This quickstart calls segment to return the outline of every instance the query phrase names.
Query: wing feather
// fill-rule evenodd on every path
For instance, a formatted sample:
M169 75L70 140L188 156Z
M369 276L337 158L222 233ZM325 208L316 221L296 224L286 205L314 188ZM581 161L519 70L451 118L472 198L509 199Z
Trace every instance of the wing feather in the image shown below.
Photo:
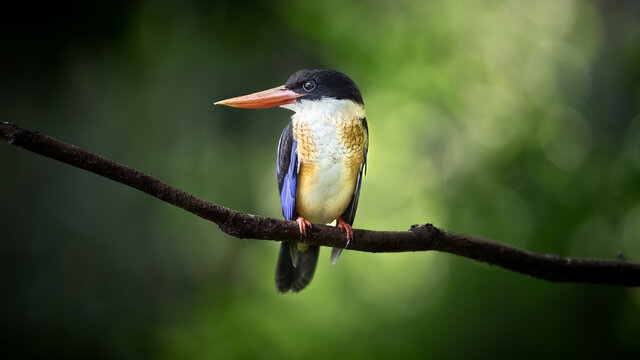
M277 177L282 211L283 215L286 220L294 220L295 212L295 202L297 187L297 165L298 161L296 152L297 144L293 137L292 123L289 123L282 133L279 141L277 161Z
M364 160L359 172L354 193L352 198L348 206L344 212L341 216L343 220L352 225L354 220L358 204L362 181L363 177L366 175L367 165L368 141L368 127L367 122L365 117L360 121L362 121L365 134L367 140L364 149Z
M343 220L349 224L349 225L353 225L358 204L360 191L361 190L362 178L366 175L367 165L368 141L369 136L368 133L368 127L367 123L366 118L361 119L365 133L366 139L364 150L364 160L362 165L361 165L356 184L356 187L352 198L348 206L341 216ZM331 255L331 263L335 264L339 257L343 249L341 248L333 248Z

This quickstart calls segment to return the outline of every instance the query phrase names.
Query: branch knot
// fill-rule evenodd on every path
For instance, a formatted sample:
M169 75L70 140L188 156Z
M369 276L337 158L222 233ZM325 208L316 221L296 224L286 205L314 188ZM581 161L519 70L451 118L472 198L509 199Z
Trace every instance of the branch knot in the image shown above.
M438 249L438 244L443 237L443 230L436 227L430 223L424 224L413 224L409 230L415 234L421 245L424 249L434 250Z

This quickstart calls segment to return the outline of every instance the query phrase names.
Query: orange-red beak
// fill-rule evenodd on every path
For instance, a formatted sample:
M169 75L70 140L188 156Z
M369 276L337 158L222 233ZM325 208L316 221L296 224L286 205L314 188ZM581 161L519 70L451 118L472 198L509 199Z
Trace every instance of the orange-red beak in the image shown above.
M298 97L304 96L304 94L299 94L291 90L287 89L283 86L279 86L271 89L243 96L228 99L216 102L215 105L223 105L240 108L250 108L254 109L263 108L267 108L289 104L293 104Z

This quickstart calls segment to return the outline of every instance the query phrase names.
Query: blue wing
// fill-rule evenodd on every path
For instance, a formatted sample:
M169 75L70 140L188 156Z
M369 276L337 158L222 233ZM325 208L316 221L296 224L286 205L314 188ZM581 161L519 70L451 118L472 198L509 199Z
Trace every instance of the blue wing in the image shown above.
M297 143L293 138L292 124L290 122L283 131L279 141L277 160L277 177L281 204L283 215L286 220L295 220L295 202L297 186L297 175L298 161L296 151Z
M309 246L305 249L300 249L293 243L282 242L276 266L276 273L275 278L277 292L283 292L292 291L297 292L304 288L311 280L314 274L319 254L319 246ZM295 201L296 197L298 162L296 151L297 143L293 138L292 124L290 122L281 135L278 148L277 163L277 178L283 215L286 220L294 220L297 215Z

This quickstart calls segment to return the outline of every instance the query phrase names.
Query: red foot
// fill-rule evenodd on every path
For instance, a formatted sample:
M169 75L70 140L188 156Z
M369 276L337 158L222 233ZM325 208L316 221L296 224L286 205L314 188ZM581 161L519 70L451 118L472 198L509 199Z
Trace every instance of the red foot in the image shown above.
M337 227L341 228L342 229L346 232L347 239L347 243L345 247L346 249L353 238L353 231L351 225L346 222L340 217L338 217L337 220Z
M308 229L312 228L312 224L310 222L299 216L298 216L296 220L297 224L298 223L301 239L302 237L306 238L307 236L307 229Z

